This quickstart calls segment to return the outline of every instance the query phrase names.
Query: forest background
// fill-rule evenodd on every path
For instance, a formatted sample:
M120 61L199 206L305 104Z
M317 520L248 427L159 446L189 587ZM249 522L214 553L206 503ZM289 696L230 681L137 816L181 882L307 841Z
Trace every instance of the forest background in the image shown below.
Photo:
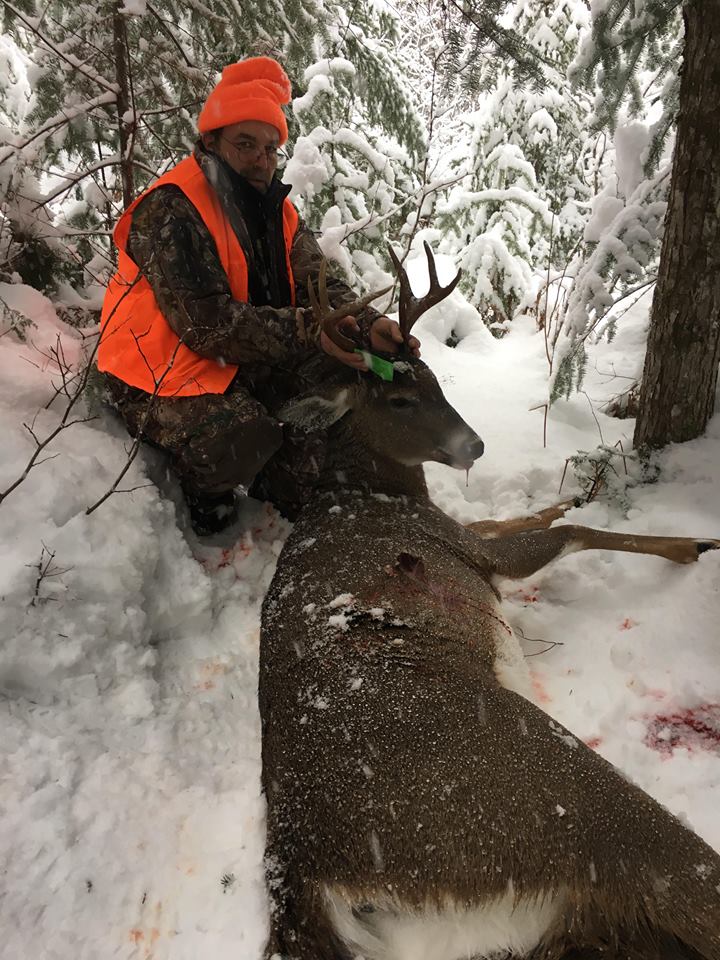
M91 330L115 259L110 234L121 211L152 181L193 149L196 114L224 65L248 55L269 54L282 60L293 82L289 163L283 178L293 186L292 196L336 267L363 290L390 279L388 242L405 257L424 240L463 268L462 290L494 334L501 338L514 318L530 313L544 333L548 368L547 406L582 386L589 343L614 336L625 310L655 290L672 175L674 132L681 105L679 65L686 53L686 114L692 111L690 87L709 111L716 77L697 83L702 71L685 49L684 12L688 48L714 31L699 28L700 4L657 0L425 0L293 1L240 4L233 0L131 0L85 4L2 0L4 32L0 47L0 281L29 284L49 297L63 319ZM705 320L682 321L691 343L687 369L668 368L640 391L640 378L620 384L608 411L618 416L639 415L636 443L645 448L699 435L713 410L720 337L711 321L717 290L704 307ZM0 298L0 332L25 335L29 320ZM692 275L677 261L671 267L687 281L675 299L685 303ZM689 186L677 172L676 189L686 203ZM467 330L451 329L446 339L459 343ZM693 244L686 259L698 264ZM700 265L707 276L714 261Z

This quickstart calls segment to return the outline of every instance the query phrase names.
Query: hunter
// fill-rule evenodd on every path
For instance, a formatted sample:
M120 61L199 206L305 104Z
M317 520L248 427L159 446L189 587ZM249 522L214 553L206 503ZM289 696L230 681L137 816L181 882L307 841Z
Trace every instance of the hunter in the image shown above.
M291 86L283 67L271 58L255 57L226 67L198 117L199 139L192 154L162 176L124 212L113 233L119 253L118 270L109 283L102 311L98 366L106 375L110 399L131 432L164 451L182 486L193 529L200 536L219 532L237 520L239 486L273 502L291 520L310 496L323 459L324 436L282 426L267 410L268 397L291 390L292 373L309 354L320 351L360 371L367 369L360 354L339 349L314 323L308 300L307 279L316 277L323 257L319 245L288 198L289 188L276 175L286 160L282 148L289 134L282 106L290 102ZM403 338L396 323L369 307L346 325L364 346L374 351L395 352ZM341 280L328 278L327 289L332 307L358 299Z

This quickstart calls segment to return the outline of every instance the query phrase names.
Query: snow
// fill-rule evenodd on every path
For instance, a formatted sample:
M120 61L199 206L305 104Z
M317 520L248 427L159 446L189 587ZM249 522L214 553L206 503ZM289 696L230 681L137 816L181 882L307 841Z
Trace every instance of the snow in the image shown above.
M0 507L0 594L3 600L0 652L0 711L2 715L2 893L3 958L42 956L54 960L94 960L98 957L259 960L268 920L262 876L263 836L259 724L256 696L260 605L289 525L261 504L247 503L233 547L198 542L188 530L178 491L155 454L143 451L125 478L125 488L88 517L84 511L109 488L127 458L127 437L120 425L101 410L99 419L69 427ZM525 582L503 581L503 615L524 638L537 702L575 735L556 734L573 750L579 740L589 743L720 850L720 753L715 739L670 734L686 711L700 707L717 724L720 683L716 625L720 616L720 551L686 567L642 555L590 552L564 557ZM558 492L566 458L601 442L631 448L633 422L608 419L599 408L640 369L647 307L640 302L626 315L613 342L592 344L584 395L555 403L549 414L547 447L543 447L543 412L530 410L548 390L544 341L528 317L515 320L503 340L492 338L457 289L443 307L431 310L418 326L424 353L449 399L486 441L486 454L469 475L432 463L426 469L433 500L459 521L516 516L542 508L576 491L571 476ZM624 507L604 498L567 515L570 522L642 533L720 536L720 417L714 417L704 438L670 448L660 456L657 483L634 486L631 462ZM44 410L59 376L46 351L60 340L68 357L77 358L83 345L79 334L56 319L50 301L22 284L2 284L0 296L35 322L23 344L11 332L0 338L0 421L4 425L0 492L20 475L35 446L23 423L42 438L57 425L62 406L59 398ZM420 293L426 272L421 256L408 261L410 281ZM353 599L342 594L329 604L340 628ZM438 256L439 280L446 283L454 271L450 258ZM454 350L443 343L452 329L463 335ZM372 855L382 863L379 840L370 836Z
M304 78L307 83L319 76L328 76L334 73L343 74L353 78L356 74L356 69L352 62L343 57L335 57L320 60L313 64L304 71Z
M5 79L6 89L4 93L3 112L10 117L18 124L22 122L30 107L32 95L32 87L28 78L28 69L29 63L27 55L19 48L11 36L5 33L0 38L0 73ZM10 142L11 128L6 128L4 121L0 126L1 142Z
M331 609L335 609L349 607L353 605L354 599L352 594L347 593L341 594L334 598L327 606Z
M299 137L294 147L293 154L284 173L284 181L292 186L290 197L294 200L303 195L310 202L316 194L320 192L330 176L329 166L323 158L320 148L323 141L315 142L312 137Z
M584 232L584 239L590 243L598 243L603 235L615 218L624 208L622 199L609 191L597 196L593 202L592 213Z
M320 74L309 78L308 88L307 93L300 97L294 99L292 104L294 112L299 113L312 109L312 108L317 97L324 93L330 93L333 88L330 78L324 74Z
M644 179L644 155L650 143L650 131L645 124L636 122L619 125L615 132L614 141L616 154L615 159L618 178L618 192L622 197L629 198Z
M127 16L144 16L147 12L147 0L124 0L124 3L119 12Z

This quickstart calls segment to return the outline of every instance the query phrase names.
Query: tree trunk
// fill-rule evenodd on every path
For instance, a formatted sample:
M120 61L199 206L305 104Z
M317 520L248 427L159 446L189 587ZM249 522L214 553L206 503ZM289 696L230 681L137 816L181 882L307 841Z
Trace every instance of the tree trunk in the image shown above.
M669 200L658 280L654 298L634 442L636 448L655 447L700 436L713 412L720 354L720 122L717 111L720 104L720 0L692 0L685 6L685 48L680 91L678 124Z
M132 153L135 121L129 70L129 58L127 44L126 21L122 14L116 10L113 16L113 31L116 80L118 87L117 107L120 147L120 168L124 210L133 202L135 192Z

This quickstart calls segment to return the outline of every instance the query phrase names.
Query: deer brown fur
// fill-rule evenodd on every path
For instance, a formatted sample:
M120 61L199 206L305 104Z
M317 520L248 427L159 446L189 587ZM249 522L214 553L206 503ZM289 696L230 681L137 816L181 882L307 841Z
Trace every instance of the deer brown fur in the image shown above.
M419 359L395 357L392 383L340 370L313 379L324 387L280 412L282 417L313 427L330 425L327 457L316 499L303 510L284 548L263 606L260 657L263 786L267 801L267 881L272 903L267 960L637 960L720 959L720 857L707 844L527 698L527 674L520 649L501 612L494 577L526 577L562 553L595 547L638 550L639 540L571 526L480 535L462 527L430 503L421 464L431 459L467 469L482 452L482 441L447 403L433 374ZM718 542L645 538L650 549L684 563ZM401 272L401 318L405 339L422 308ZM442 295L428 252L433 303Z
M287 411L289 416L335 419L319 496L302 513L283 551L263 607L259 702L263 728L263 784L267 800L267 865L273 907L267 956L291 960L408 960L426 956L441 960L486 956L643 958L720 957L720 858L708 845L523 695L523 659L499 607L493 576L526 576L572 545L576 527L563 527L484 539L458 525L429 501L419 461L440 458L459 466L472 450L479 454L478 438L441 397L435 378L420 360L402 360L392 384L344 373L320 395ZM518 928L529 910L538 921L498 953L403 953L393 947L392 930L417 918L455 917L460 925L472 912L494 905L517 906ZM422 405L422 429L411 425L415 399Z

